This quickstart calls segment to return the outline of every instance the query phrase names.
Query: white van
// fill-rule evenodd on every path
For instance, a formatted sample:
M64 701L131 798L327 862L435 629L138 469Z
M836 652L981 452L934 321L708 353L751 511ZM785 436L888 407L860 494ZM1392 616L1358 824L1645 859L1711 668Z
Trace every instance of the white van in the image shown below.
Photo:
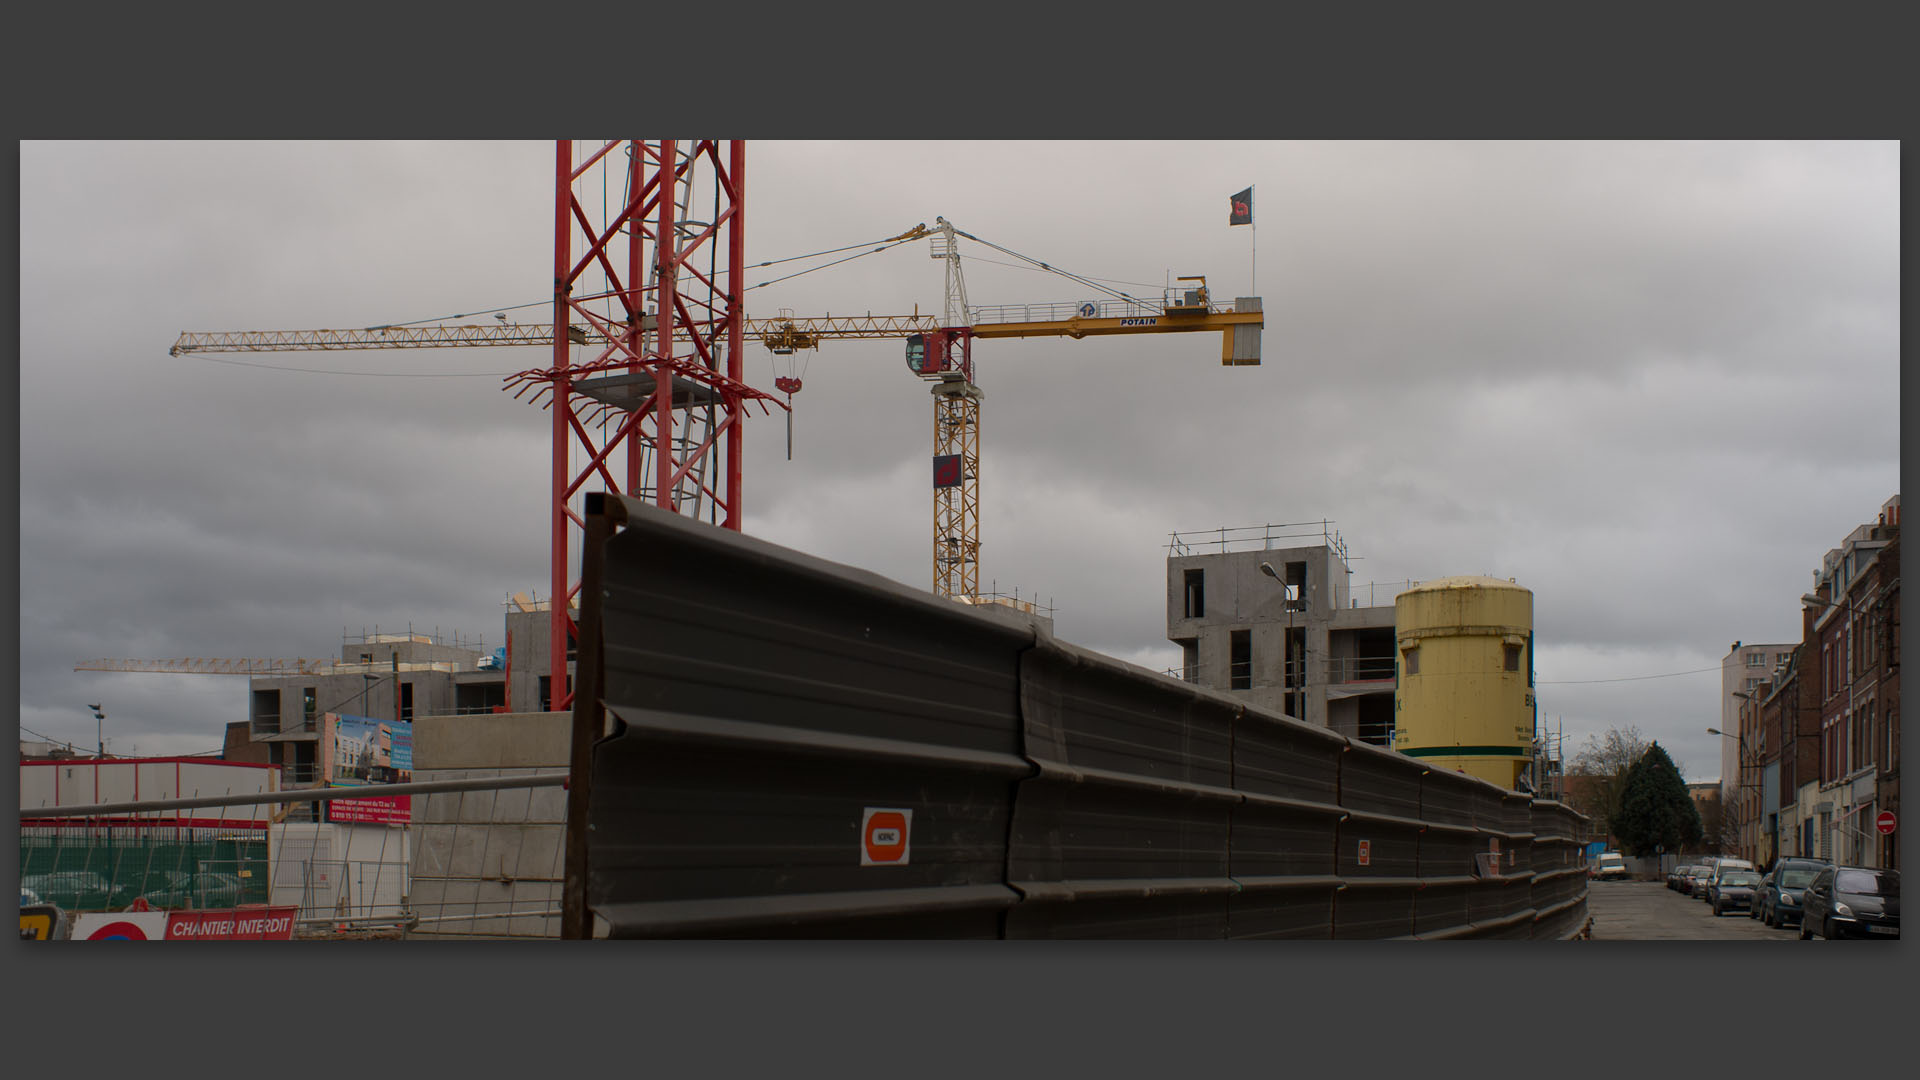
M1630 878L1630 873L1623 856L1617 852L1604 852L1598 856L1598 862L1594 873L1595 877L1604 880L1618 879L1622 880Z

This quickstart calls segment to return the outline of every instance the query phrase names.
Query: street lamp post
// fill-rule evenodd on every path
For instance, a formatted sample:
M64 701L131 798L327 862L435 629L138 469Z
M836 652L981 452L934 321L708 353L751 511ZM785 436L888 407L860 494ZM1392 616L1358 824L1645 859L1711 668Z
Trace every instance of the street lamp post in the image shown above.
M1709 734L1736 739L1736 787L1739 809L1736 819L1736 829L1742 856L1750 859L1757 854L1757 843L1749 845L1746 827L1746 811L1748 782L1747 775L1750 769L1758 767L1750 762L1744 734L1727 733L1710 726L1706 729ZM1748 703L1748 708L1752 707L1752 695L1741 691L1731 692Z
M1285 579L1270 562L1262 561L1257 565L1260 572L1276 581L1280 588L1283 606L1287 619L1281 647L1282 661L1281 699L1284 712L1292 689L1292 672L1289 656L1292 640L1293 618L1293 607ZM1299 711L1305 712L1305 688L1302 684ZM1305 674L1303 664L1302 683ZM1328 677L1331 682L1331 670Z
M85 707L93 710L97 723L97 756L104 759L104 739L103 734L104 712L101 704L90 704Z

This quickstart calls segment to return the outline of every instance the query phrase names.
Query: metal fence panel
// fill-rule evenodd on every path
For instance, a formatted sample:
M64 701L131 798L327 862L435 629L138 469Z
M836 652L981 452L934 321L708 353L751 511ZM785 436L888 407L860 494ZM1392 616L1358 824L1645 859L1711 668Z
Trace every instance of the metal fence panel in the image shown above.
M1243 800L1234 808L1230 852L1230 873L1240 887L1229 903L1229 937L1324 939L1333 937L1334 894L1342 882L1336 872L1336 827L1344 814L1338 803L1339 762L1348 741L1331 731L1256 709L1246 709L1235 721L1233 744L1233 781Z
M1537 939L1564 939L1580 934L1588 922L1586 899L1588 878L1584 861L1580 853L1584 835L1584 819L1569 806L1546 800L1537 800L1531 805L1534 871L1531 900L1536 913L1533 937Z
M1243 703L1057 641L1036 622L997 608L970 607L620 499L624 529L595 552L582 628L598 628L594 697L575 714L584 841L565 875L608 936L1406 938L1575 936L1585 924L1585 873L1571 849L1578 815Z
M999 936L1001 915L1018 897L1004 882L1014 782L1033 770L1019 754L1017 656L1035 632L1016 618L962 607L879 578L630 503L628 526L606 546L603 590L605 701L618 730L593 748L587 900L612 936Z
M1007 934L1016 937L1225 937L1229 897L1238 889L1228 872L1231 814L1241 797L1232 790L1232 735L1237 703L1186 684L1042 636L1020 659L1020 707L1026 755L1039 769L1017 787L1007 880L1021 895L1021 904L1009 914Z
M119 910L145 895L155 907L215 906L268 901L268 844L264 829L223 829L175 826L156 821L104 824L78 821L42 824L21 824L19 860L21 882L69 912Z
M610 923L612 936L1000 936L999 915L1016 897L1003 883L1014 774L1024 765L943 758L935 747L918 755L863 753L858 746L796 754L793 746L677 745L631 720L625 732L596 748L592 908ZM906 850L899 864L862 865L867 810L902 813Z
M565 801L560 787L442 792L413 798L412 906L418 916L409 934L432 937L551 938L559 936L558 914L564 859ZM448 780L531 775L546 769L529 767L417 768L417 780ZM435 744L447 741L435 731ZM528 716L522 723L539 722Z
M1419 819L1419 778L1426 767L1413 758L1349 739L1338 764L1339 802L1346 814L1336 828L1336 872L1345 883L1334 899L1335 938L1387 938L1412 936L1415 931L1415 895L1419 888L1419 846L1423 823Z

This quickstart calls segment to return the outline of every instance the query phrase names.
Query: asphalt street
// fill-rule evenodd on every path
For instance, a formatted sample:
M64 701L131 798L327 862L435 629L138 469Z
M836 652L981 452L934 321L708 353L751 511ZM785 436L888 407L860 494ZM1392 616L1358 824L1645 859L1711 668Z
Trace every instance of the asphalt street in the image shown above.
M1771 929L1741 910L1716 917L1706 903L1667 888L1663 882L1593 880L1589 884L1589 909L1592 919L1592 940L1752 940L1798 941L1798 929Z

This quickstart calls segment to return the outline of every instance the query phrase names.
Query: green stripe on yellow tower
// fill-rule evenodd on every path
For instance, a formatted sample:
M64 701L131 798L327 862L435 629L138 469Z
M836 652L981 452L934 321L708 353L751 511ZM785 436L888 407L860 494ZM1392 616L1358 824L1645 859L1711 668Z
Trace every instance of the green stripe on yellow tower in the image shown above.
M1531 761L1535 719L1532 644L1532 592L1512 581L1480 576L1460 576L1427 582L1399 594L1395 599L1398 676L1395 694L1395 749L1411 756L1426 758L1512 790L1522 769Z

